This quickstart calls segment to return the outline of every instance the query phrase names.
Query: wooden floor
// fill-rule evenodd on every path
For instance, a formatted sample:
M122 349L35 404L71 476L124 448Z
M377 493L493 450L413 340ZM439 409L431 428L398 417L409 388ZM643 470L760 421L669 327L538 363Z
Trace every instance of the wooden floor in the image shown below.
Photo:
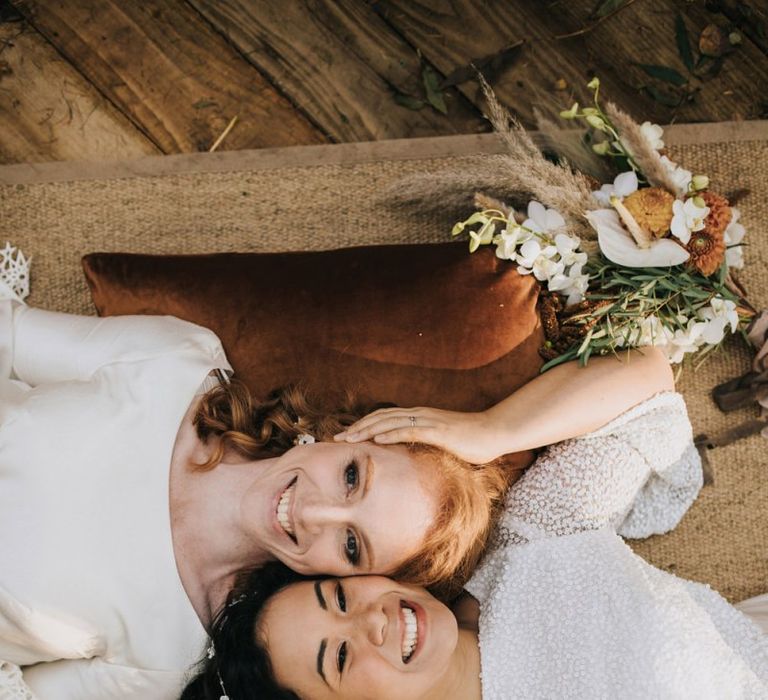
M768 118L768 1L757 0L0 0L0 163L60 160L109 160L151 154L207 151L231 125L219 150L388 139L487 131L482 97L473 66L482 70L505 105L527 125L534 126L536 110L550 117L587 94L584 85L592 75L600 75L604 92L637 116L660 123L716 121Z

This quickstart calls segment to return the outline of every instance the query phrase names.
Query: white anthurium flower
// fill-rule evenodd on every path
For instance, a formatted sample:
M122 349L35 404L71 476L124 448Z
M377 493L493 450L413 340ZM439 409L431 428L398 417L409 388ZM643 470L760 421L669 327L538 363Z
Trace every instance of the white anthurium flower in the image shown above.
M495 231L495 222L492 220L487 220L478 231L469 231L470 238L469 247L470 253L475 252L480 246L492 243Z
M580 238L560 233L555 236L555 245L560 256L561 261L567 266L586 263L588 257L586 253L580 252L576 252L580 244Z
M740 212L737 208L732 207L732 215L731 220L724 233L724 239L726 246L726 262L728 266L736 269L740 269L744 267L743 254L743 248L741 244L745 234L745 229L743 225L739 223Z
M527 213L528 217L524 222L523 227L542 234L553 232L566 226L562 215L553 209L548 209L538 201L533 200L528 203Z
M698 203L704 201L697 197L692 197L684 201L676 200L673 204L673 217L670 227L671 233L681 241L684 245L688 243L692 232L698 231L704 228L704 220L708 215L710 210L706 205L702 206Z
M515 260L518 246L530 239L534 235L524 229L517 223L513 223L506 228L502 233L494 237L493 241L496 245L496 256L501 259L511 260Z
M602 186L600 190L591 192L601 206L610 206L610 201L613 196L623 199L637 190L639 185L636 173L633 171L628 171L617 176L612 184L606 184Z
M693 176L691 172L682 168L672 161L666 156L661 156L660 160L670 175L677 189L677 195L684 195L688 193Z
M738 328L739 318L736 309L736 304L732 301L716 296L710 301L710 305L698 311L698 316L705 321L702 333L702 337L705 342L709 344L717 344L722 341L728 326L730 325L731 333L736 332Z
M545 281L562 271L564 267L562 262L552 259L558 254L556 246L550 245L542 247L541 243L535 239L531 239L522 244L516 258L519 265L518 272L524 275L532 273L538 281Z
M603 255L614 263L628 267L667 267L681 264L690 258L690 254L682 246L668 238L655 239L645 248L639 247L633 237L622 225L618 213L610 208L586 212L586 217L598 235L598 244Z

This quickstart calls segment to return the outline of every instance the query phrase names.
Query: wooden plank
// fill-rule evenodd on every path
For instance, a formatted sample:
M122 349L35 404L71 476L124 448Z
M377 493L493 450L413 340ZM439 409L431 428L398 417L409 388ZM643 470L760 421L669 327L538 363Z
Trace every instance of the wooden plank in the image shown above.
M694 101L674 109L655 100L639 89L652 81L635 63L663 63L673 61L677 56L674 32L674 15L679 5L675 0L656 0L652 3L635 2L588 31L570 38L555 38L590 25L589 17L595 8L594 0L572 0L537 4L515 0L380 0L373 4L380 14L445 74L481 55L493 53L519 40L525 41L520 59L493 84L498 97L529 127L534 124L533 107L553 118L574 97L583 99L588 95L583 84L595 73L600 75L605 94L637 115L661 123L681 119L696 121L755 117L755 95L765 88L766 62L748 41L726 60L723 74L702 85ZM460 87L465 95L479 107L484 103L477 85L467 83ZM687 2L684 12L704 12ZM554 86L562 79L568 88L559 92Z
M119 0L14 0L14 4L44 36L165 153L206 151L236 115L239 121L220 148L231 149L321 143L328 140L313 126L189 6L177 0L143 0L139 3Z
M583 53L568 50L568 45L553 47L553 36L544 19L548 14L559 15L562 2L551 8L551 3L528 3L521 0L381 0L374 3L376 10L445 74L521 41L525 42L516 61L492 83L496 94L527 127L534 127L534 107L549 117L555 117L571 97L568 92L554 89L558 80L564 80L568 86L581 85L588 80L590 61ZM477 81L462 83L460 88L467 98L482 109L485 103ZM609 85L620 93L617 97L626 97L627 90L620 85Z
M378 161L397 161L437 159L505 153L505 146L494 134L485 133L382 141L220 152L155 156L112 162L80 162L30 163L0 166L0 185L33 184L48 182L86 181L143 177L168 177L204 173L255 172L281 169L336 165L347 167ZM670 146L716 143L736 143L748 141L765 141L768 133L768 120L741 121L698 124L673 124L665 127L664 140ZM540 142L539 133L531 132L534 141Z
M449 114L445 115L428 106L416 111L397 104L394 99L395 92L416 96L422 95L420 59L416 51L387 26L366 4L357 0L284 0L280 3L254 2L247 0L188 0L194 6L298 105L335 139L342 142L473 132L487 128L477 112L454 90L444 91Z
M768 58L747 36L742 36L742 43L723 58L722 69L713 76L697 77L688 71L679 54L675 36L675 22L678 12L683 18L696 59L699 35L708 24L728 24L725 18L705 9L701 3L680 3L675 0L655 0L653 4L636 3L599 25L585 37L584 41L595 58L595 71L609 73L635 90L636 96L631 108L640 118L653 110L655 119L661 123L678 121L689 122L753 119L759 117L760 105L768 88ZM651 77L637 64L651 64L671 67L690 82L682 89ZM584 22L594 7L592 0L575 0L564 5L564 13L573 23ZM670 96L690 94L690 99L683 99L679 105L656 111L658 103L642 86L654 87ZM627 36L633 36L632 42L625 41Z
M0 23L0 164L76 159L81 160L126 159L158 153L158 149L86 81L26 22Z

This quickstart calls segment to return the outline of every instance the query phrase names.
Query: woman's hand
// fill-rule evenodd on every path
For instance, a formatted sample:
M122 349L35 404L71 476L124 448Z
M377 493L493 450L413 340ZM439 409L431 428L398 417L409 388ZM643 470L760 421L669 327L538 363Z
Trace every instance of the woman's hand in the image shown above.
M504 454L500 432L486 412L468 413L422 407L414 408L401 408L397 407L378 410L366 416L335 436L335 441L357 442L372 440L379 444L418 442L442 448L470 463L477 464L489 462Z

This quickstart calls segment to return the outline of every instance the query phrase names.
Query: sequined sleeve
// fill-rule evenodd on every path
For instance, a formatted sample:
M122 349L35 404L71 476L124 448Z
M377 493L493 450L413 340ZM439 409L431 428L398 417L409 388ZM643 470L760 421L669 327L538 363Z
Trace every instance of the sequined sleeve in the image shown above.
M634 407L595 432L548 447L523 477L510 491L499 534L502 541L516 540L523 541L539 536L557 536L610 526L626 537L643 537L668 531L675 526L698 494L702 481L700 460L692 442L692 431L683 400L679 394L667 392L655 396Z

